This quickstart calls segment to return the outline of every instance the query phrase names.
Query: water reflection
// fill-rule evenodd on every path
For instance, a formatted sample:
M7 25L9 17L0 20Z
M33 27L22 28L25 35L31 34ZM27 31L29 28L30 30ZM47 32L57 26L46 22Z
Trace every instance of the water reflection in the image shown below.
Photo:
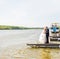
M42 49L41 52L41 59L51 59L50 51L52 50L49 49Z
M55 49L43 48L30 48L18 49L11 47L13 48L9 48L8 50L8 48L3 51L0 56L0 59L10 59L8 58L13 59L60 59L60 49Z

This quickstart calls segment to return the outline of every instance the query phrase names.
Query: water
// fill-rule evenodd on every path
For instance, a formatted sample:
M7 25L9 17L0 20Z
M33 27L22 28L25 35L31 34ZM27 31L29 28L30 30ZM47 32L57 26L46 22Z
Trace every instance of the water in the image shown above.
M27 47L26 43L38 43L39 36L41 32L41 30L37 30L39 29L35 30L37 29L33 30L0 30L0 59L60 59L60 49L56 48L57 49L44 48L46 49L42 48L33 48Z

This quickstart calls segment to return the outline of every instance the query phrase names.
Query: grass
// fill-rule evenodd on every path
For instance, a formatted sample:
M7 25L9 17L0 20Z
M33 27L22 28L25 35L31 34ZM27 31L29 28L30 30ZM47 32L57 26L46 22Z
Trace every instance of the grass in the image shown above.
M19 29L41 29L43 28L35 27L29 27L17 26L10 26L4 25L0 25L0 30L8 30Z

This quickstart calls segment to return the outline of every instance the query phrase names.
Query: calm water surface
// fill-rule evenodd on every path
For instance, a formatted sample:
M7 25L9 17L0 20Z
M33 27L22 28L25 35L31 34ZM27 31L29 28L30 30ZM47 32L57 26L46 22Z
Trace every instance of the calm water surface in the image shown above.
M26 46L26 43L38 43L39 36L41 32L41 30L0 30L0 59L60 59L60 49L56 48L56 49L51 48L53 49L48 48L44 48L46 49L42 48L31 48Z

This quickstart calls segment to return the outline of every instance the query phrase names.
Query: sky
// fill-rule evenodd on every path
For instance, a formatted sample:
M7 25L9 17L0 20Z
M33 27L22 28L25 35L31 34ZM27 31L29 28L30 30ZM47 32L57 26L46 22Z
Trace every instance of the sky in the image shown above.
M40 27L49 26L52 24L50 23L57 22L59 23L60 19L60 0L0 0L0 25L6 25L19 26L33 27Z

